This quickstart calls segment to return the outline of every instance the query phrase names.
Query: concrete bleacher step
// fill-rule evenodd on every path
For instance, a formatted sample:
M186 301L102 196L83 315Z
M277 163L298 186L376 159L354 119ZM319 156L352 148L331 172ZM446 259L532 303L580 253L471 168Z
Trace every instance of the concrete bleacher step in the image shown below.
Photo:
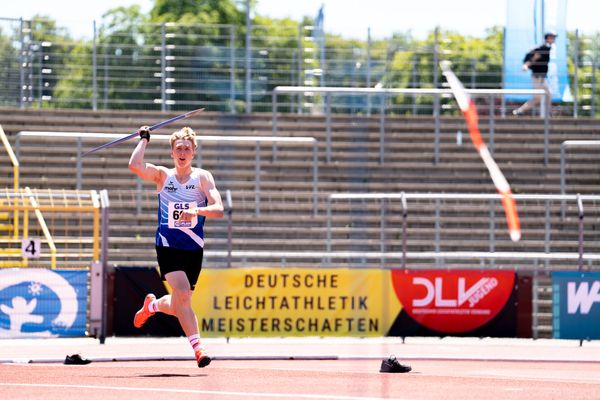
M233 244L237 250L269 251L275 249L318 252L325 250L327 199L329 193L346 192L496 193L487 172L465 134L462 146L456 145L456 131L468 132L461 117L443 117L441 122L439 163L433 164L435 132L432 116L385 117L385 163L379 164L379 117L333 116L332 121L331 163L326 161L326 129L324 116L277 114L278 136L312 136L318 139L319 182L316 215L312 201L312 147L277 146L277 158L273 160L272 145L260 145L260 215L255 214L255 145L237 145L202 142L201 164L211 170L221 191L231 189L234 202ZM154 263L153 240L156 218L156 200L153 186L145 183L139 199L135 192L138 182L126 168L134 142L106 149L84 159L81 184L84 189L108 189L111 200L110 260L135 264ZM599 126L597 121L589 119L556 118L551 120L549 164L543 165L543 120L529 117L496 119L493 153L516 193L556 194L560 192L559 157L560 142L569 139L594 139ZM69 110L30 110L0 109L0 121L14 144L16 131L25 130L43 130L81 132L129 133L144 122L161 121L178 113ZM41 188L76 188L76 143L64 139L36 140L28 138L20 141L19 153L22 161L21 184ZM489 250L489 203L480 204L468 212L453 203L445 203L440 237L442 249ZM382 248L379 233L380 217L377 202L361 206L370 216L355 215L356 204L337 202L333 216L332 243L335 249L356 250L357 237L363 249L378 251ZM215 113L205 113L192 120L174 124L158 133L167 134L180 126L191 125L199 134L272 136L271 114L234 115ZM544 237L544 203L537 208L529 207L523 219L523 241L516 245L508 240L501 208L497 204L495 224L496 251L545 251L547 244ZM568 151L567 188L569 193L596 194L598 170L594 149ZM435 229L434 204L409 204L409 251L430 251L434 249ZM551 251L577 251L577 209L569 205L566 222L551 226L550 247ZM206 226L208 250L223 251L227 245L227 225L225 220L210 220ZM388 204L385 224L396 232L384 241L385 251L398 251L400 245L401 209ZM157 146L154 141L147 151L147 161L170 166L166 143ZM586 238L589 251L595 251L598 241L591 232ZM481 117L480 126L484 139L489 140L487 118ZM273 261L247 258L244 265L267 265ZM82 144L84 150L107 141L99 139ZM294 261L294 265L311 265L308 259ZM418 265L434 265L431 261L420 261ZM559 212L553 202L552 216Z

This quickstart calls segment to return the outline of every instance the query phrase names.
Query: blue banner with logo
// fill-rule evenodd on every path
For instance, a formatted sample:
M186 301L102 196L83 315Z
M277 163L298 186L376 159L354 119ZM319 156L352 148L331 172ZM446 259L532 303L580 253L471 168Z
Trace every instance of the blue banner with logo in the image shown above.
M504 88L511 89L532 89L531 72L522 70L523 60L526 54L533 48L543 44L545 32L553 32L558 35L552 47L548 69L547 81L552 94L552 101L574 101L569 86L567 63L567 43L566 22L567 0L507 0L507 14L504 49ZM506 95L506 99L510 101L524 101L532 97L527 95Z
M553 294L553 338L572 339L600 339L600 272L553 272L552 276Z
M0 338L68 337L79 336L85 336L86 328L88 275L88 271L76 270L57 270L24 268L22 269L0 269Z

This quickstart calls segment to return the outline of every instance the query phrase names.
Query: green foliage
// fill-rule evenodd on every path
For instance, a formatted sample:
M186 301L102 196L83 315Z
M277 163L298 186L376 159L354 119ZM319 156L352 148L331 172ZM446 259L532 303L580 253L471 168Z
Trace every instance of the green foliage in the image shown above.
M126 45L128 44L132 45L137 43L135 38L138 34L143 33L144 29L147 29L148 18L141 13L141 9L137 4L129 7L119 7L110 10L103 14L101 27L99 33L99 43L113 43Z
M245 109L245 2L233 0L156 0L149 14L142 13L139 6L118 7L105 13L98 27L96 46L97 101L100 108L156 108L165 100L173 108L189 109L191 105L204 105L214 110ZM435 61L450 60L455 72L467 87L484 88L502 88L503 28L491 27L482 38L465 36L453 31L432 30L425 39L415 39L410 32L398 32L387 38L365 39L353 39L326 33L323 58L317 33L313 29L314 19L307 16L298 21L287 19L274 19L258 15L253 18L251 35L252 61L251 82L253 102L270 108L271 92L275 86L286 85L402 88L407 87L425 88L444 87L445 82ZM66 30L47 17L35 16L25 43L31 69L24 74L39 83L39 89L31 90L33 97L40 93L53 100L47 104L60 107L92 107L93 48L91 40L74 40ZM18 101L20 60L15 35L0 31L0 77L7 87L0 95L0 104ZM588 99L595 84L600 51L600 35L580 38L579 60L579 94ZM392 97L391 108L394 113L414 112L413 105L426 105L429 113L432 96L410 96ZM340 100L363 110L367 100L357 96L347 96ZM296 96L283 96L281 112L295 109ZM571 74L575 73L575 65L570 56L568 67ZM170 94L164 99L160 98L163 88ZM322 104L323 99L315 95L313 102ZM569 43L574 43L574 35L569 33ZM434 59L436 47L439 58Z
M153 104L155 87L160 84L159 79L154 78L153 73L148 67L156 65L155 60L156 56L151 44L160 42L160 27L150 24L147 16L142 14L139 6L135 5L128 7L120 7L110 10L104 14L97 41L98 85L99 106L120 109L146 109L148 104ZM109 99L106 105L104 99Z
M3 82L4 86L4 90L0 92L0 105L13 105L10 103L19 102L20 93L19 82L20 84L19 67L19 57L17 49L13 47L9 36L4 34L1 28L0 30L0 82Z
M54 106L60 108L91 108L92 104L92 94L93 86L91 80L91 70L92 68L90 55L92 50L90 43L82 43L73 48L65 60L65 64L70 66L69 70L69 74L58 82L53 92L54 100Z
M233 1L229 0L155 0L155 4L150 13L150 20L153 22L174 22L186 24L196 23L197 24L230 24L239 25L243 24L244 18L244 12L238 9Z
M402 88L406 87L425 88L443 87L445 82L439 69L436 77L432 71L436 70L434 51L437 42L438 56L438 61L445 60L451 61L454 71L467 87L482 88L497 88L502 87L502 28L495 27L488 30L484 38L467 37L452 31L439 30L436 37L436 32L432 31L424 40L416 40L408 35L396 35L389 42L386 59L386 67L381 81L385 83L384 87L395 87ZM419 106L425 105L429 106L434 102L432 96L417 96L416 99L412 96L397 96L392 99L392 104L398 107L399 112L414 112L407 106L417 102L417 113Z
M580 37L578 40L579 44L578 55L578 67L579 92L580 102L583 109L583 114L595 117L598 113L600 102L600 96L597 89L598 89L600 61L600 34L597 33L592 35ZM575 67L572 61L569 65L569 72L575 74ZM576 43L577 41L574 34L570 34L569 43Z
M35 15L31 20L30 33L30 40L33 42L62 42L71 40L70 34L66 28L57 26L56 22L48 17L39 15Z
M24 84L26 88L24 97L42 107L48 107L50 103L55 106L53 102L56 97L55 88L64 79L69 78L69 68L78 68L69 62L74 47L80 43L73 39L66 28L58 26L55 21L45 16L35 15L30 22L25 22L25 30L22 37L25 50L23 64L27 66L24 72Z

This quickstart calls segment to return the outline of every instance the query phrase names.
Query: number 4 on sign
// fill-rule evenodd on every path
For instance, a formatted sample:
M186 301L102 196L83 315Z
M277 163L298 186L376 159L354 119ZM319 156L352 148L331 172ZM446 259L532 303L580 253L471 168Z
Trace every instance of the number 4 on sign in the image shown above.
M23 239L21 249L23 258L39 258L41 254L41 242L39 238L27 238Z

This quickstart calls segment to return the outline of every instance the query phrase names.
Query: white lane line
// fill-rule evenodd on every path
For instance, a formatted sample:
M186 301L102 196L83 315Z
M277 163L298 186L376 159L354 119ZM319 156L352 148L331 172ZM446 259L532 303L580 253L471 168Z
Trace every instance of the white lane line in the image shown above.
M600 382L600 378L597 374L589 373L573 372L568 376L564 376L565 372L563 371L550 371L542 369L533 369L528 371L518 370L501 370L489 369L485 371L476 370L466 374L469 376L483 378L490 378L508 380L537 381L543 382L582 383L597 384Z
M88 385L41 384L9 383L0 382L0 386L32 387L47 388L64 388L81 389L104 390L125 391L146 392L178 393L197 394L206 394L224 396L255 397L262 398L282 398L305 399L349 400L382 400L385 398L375 397L347 396L320 394L286 393L241 392L223 391L216 391L189 389L155 388L139 387L126 387L110 386ZM407 400L398 398L394 400Z
M300 365L296 366L283 367L263 366L254 363L249 367L240 367L236 365L215 365L211 364L210 370L234 370L246 369L270 371L301 372L309 372L318 373L332 370L327 366L319 366L312 368ZM0 365L6 365L18 367L35 368L47 368L51 367L62 368L77 368L77 366L60 364L39 364L17 363L0 363ZM374 368L369 370L361 369L339 369L335 372L342 374L356 374L381 375L378 369L379 367L374 365ZM194 362L184 365L169 365L169 370L192 370L197 372L198 369ZM101 368L114 368L114 364L99 362L93 364L94 367ZM118 368L139 368L139 365L121 363ZM164 361L150 361L152 366L164 366Z

